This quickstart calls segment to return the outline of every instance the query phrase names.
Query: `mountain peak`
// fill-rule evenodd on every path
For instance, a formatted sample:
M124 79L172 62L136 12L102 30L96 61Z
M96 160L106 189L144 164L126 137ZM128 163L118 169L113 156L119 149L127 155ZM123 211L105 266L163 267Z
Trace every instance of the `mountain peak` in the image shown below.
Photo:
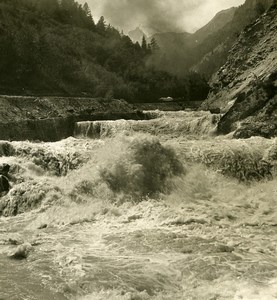
M141 42L144 35L146 38L146 35L142 29L141 30L140 26L138 26L133 30L129 31L128 36L129 34L129 36L133 42Z

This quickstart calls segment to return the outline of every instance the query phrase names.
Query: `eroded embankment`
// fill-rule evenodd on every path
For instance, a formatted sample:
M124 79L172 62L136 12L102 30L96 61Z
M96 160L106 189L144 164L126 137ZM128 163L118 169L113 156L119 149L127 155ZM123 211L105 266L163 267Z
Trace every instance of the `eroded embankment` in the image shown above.
M143 117L141 113L136 111L134 107L123 100L112 100L85 98L74 98L46 97L42 98L32 97L0 96L0 139L5 140L27 140L56 141L73 135L74 128L74 124L79 121L107 120L124 119L139 119Z

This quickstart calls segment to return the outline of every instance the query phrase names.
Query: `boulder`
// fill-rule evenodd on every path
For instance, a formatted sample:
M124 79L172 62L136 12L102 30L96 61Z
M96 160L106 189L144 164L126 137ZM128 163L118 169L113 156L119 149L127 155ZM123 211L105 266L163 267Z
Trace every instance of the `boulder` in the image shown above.
M14 259L20 260L25 259L28 257L33 248L31 244L29 243L22 243L24 244L20 245L13 251L8 255L9 258Z
M0 175L0 195L9 191L10 190L10 186L9 181L6 176Z

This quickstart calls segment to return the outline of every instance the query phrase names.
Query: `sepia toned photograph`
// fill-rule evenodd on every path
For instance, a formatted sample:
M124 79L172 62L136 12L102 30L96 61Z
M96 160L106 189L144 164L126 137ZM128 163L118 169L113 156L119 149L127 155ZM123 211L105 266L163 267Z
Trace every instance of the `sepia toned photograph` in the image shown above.
M277 0L0 0L0 300L277 300Z

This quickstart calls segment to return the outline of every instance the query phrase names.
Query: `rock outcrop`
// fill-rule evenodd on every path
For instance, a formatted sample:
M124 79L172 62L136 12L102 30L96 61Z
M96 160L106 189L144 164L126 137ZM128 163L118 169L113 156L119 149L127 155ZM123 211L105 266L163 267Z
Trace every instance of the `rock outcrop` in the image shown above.
M21 245L20 245L13 251L8 255L9 258L14 259L20 260L25 259L29 256L30 253L33 249L32 245L29 243L25 243Z
M276 5L272 5L271 8L253 23L246 27L239 37L237 41L229 52L229 56L226 63L212 78L211 83L212 89L207 100L203 102L201 109L207 109L211 110L220 108L224 114L218 125L218 132L222 134L226 134L234 131L234 137L241 138L246 138L256 135L266 137L277 136L277 45L277 10Z

